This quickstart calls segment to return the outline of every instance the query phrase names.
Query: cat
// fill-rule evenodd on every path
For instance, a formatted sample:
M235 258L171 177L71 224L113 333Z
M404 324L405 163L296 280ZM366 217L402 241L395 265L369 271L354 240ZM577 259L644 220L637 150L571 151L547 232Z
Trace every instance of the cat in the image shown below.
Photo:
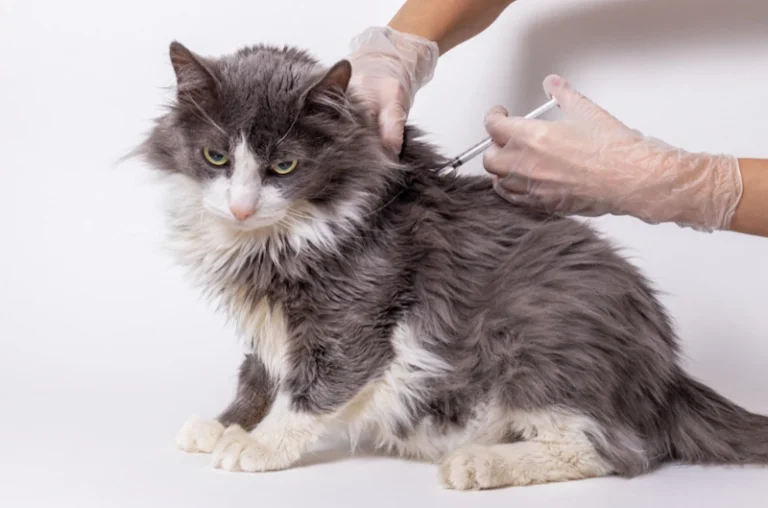
M678 337L650 281L587 223L509 203L494 192L490 178L435 171L448 162L417 128L407 125L402 153L394 158L381 144L377 124L363 98L349 85L352 69L347 59L327 67L300 48L257 45L220 57L203 57L174 40L169 52L176 79L175 98L135 152L168 182L169 242L180 264L187 267L202 290L233 319L247 346L234 401L212 420L190 419L175 438L184 451L212 453L214 468L250 472L280 470L295 466L332 424L345 423L352 440L371 435L381 450L438 464L438 478L446 488L466 490L530 485L615 475L629 477L646 474L665 462L728 464L768 462L768 418L745 411L687 375L680 366Z

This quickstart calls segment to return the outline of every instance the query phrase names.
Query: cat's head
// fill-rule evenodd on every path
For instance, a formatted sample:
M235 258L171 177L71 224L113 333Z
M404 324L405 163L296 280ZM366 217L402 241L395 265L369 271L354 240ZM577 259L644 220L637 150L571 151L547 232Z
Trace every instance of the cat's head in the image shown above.
M239 231L262 230L317 214L323 216L360 213L360 208L373 201L387 183L396 177L378 137L376 124L347 90L351 72L350 62L343 60L328 68L320 65L304 52L296 49L256 46L219 58L204 58L175 41L170 45L170 59L176 75L176 96L166 115L160 118L140 151L153 167L181 178L198 193L202 212Z

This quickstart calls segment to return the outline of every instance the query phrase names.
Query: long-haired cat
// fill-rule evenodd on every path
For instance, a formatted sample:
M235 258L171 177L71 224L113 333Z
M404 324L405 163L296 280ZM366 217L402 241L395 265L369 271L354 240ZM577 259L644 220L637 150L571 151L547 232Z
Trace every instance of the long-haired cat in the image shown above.
M352 437L369 432L381 447L407 456L439 463L439 479L448 488L477 489L544 483L610 475L635 476L668 461L692 463L764 463L768 461L768 418L743 410L685 374L678 364L678 341L666 314L645 278L585 224L507 203L493 191L490 179L477 176L440 175L433 171L447 161L408 127L402 155L396 160L382 148L376 125L364 104L348 87L352 67L344 60L326 69L300 49L256 46L219 58L204 58L173 42L169 54L177 79L176 99L138 150L153 167L168 177L171 241L179 260L235 320L249 350L242 365L235 399L216 419L188 421L177 435L177 444L188 452L212 452L215 467L252 472L290 468L334 422L346 422Z

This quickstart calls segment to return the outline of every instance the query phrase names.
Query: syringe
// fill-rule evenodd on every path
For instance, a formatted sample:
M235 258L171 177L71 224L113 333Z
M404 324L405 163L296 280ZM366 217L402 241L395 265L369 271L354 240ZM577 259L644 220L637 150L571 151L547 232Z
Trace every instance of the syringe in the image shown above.
M452 160L438 171L442 174L447 171L456 169L483 152L493 143L492 138L489 137L464 152ZM552 99L524 116L525 119L531 119L539 117L557 105L556 99L552 98Z

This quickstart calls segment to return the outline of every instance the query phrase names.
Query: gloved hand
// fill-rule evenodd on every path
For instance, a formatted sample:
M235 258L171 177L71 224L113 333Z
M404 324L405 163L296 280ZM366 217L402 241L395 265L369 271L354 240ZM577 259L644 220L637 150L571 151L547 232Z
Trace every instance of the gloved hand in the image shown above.
M402 145L404 126L417 91L432 79L439 55L439 50L436 43L417 36L396 31L388 27L370 27L354 38L351 43L351 54L347 57L352 66L352 76L350 82L350 88L358 93L371 104L372 109L377 116L384 145L399 154Z
M508 200L541 207L550 212L591 216L607 214L634 216L648 223L672 222L701 231L727 229L742 194L742 182L738 161L734 156L689 153L631 129L572 88L560 76L547 76L543 84L545 92L556 99L565 119L555 121L531 120L508 117L503 108L495 107L486 115L485 126L495 143L484 153L484 167L494 175L494 189Z

